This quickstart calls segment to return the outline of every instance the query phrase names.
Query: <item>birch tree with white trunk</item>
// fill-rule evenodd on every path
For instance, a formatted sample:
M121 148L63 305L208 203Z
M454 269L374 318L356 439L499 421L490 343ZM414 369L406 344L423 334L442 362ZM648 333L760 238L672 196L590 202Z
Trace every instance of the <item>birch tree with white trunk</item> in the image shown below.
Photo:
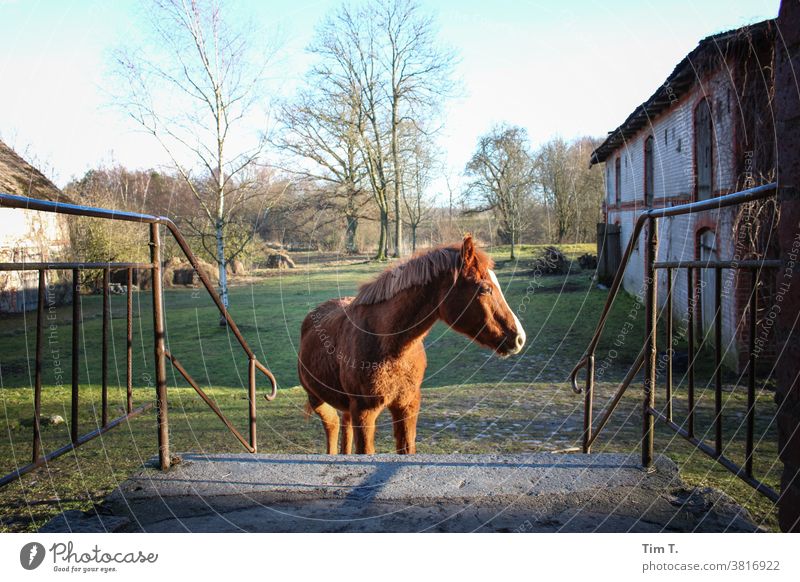
M258 45L255 31L226 18L227 9L219 0L154 0L149 11L151 42L135 49L121 49L115 54L116 70L123 83L116 97L117 102L142 130L154 137L188 186L197 204L202 220L188 222L204 240L212 233L216 241L215 258L219 269L220 295L227 310L228 298L226 233L238 211L248 206L268 189L253 180L261 174L256 168L265 146L266 114L262 111L264 72L275 47Z

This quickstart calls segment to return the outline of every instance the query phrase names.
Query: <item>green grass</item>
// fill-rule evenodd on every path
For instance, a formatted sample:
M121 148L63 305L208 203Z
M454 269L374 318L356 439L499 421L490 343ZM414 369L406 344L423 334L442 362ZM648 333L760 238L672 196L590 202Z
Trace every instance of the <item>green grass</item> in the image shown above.
M532 278L524 262L498 264L497 272L507 299L525 326L529 341L523 356L499 360L441 325L435 326L426 341L428 360L418 438L418 452L465 453L551 451L579 445L584 397L574 394L564 380L590 339L608 292L596 289L589 273L575 268L569 275ZM259 450L266 452L302 453L323 451L322 431L317 419L303 419L304 394L296 376L296 349L301 321L310 308L330 297L350 294L386 265L344 261L340 264L307 262L298 271L275 273L231 289L231 312L250 345L275 374L282 391L273 403L258 399ZM71 508L89 509L156 452L155 413L150 411L0 490L0 531L33 530L56 513ZM218 314L204 291L184 289L165 291L168 348L246 435L246 359L230 331L217 325ZM35 313L0 318L0 425L7 437L0 440L0 474L30 461ZM170 366L168 370L172 451L218 452L242 450L240 444ZM644 310L628 295L620 295L597 353L599 376L595 404L596 416L616 389L614 382L625 373L643 339ZM719 487L743 503L766 528L777 528L771 504L668 430L658 427L656 447L679 463L683 478L694 485ZM66 305L51 316L43 365L43 412L69 418L71 307ZM100 406L101 301L99 296L84 296L81 356L81 430L87 432L97 426ZM149 291L134 297L134 404L152 401L152 320ZM635 381L593 451L639 454L641 382ZM113 297L109 416L120 414L124 403L125 339L124 297ZM766 392L759 397L756 440L763 436L757 450L756 473L776 488L780 465L770 466L776 455L773 394ZM744 390L726 373L726 455L741 460L744 438L739 427L745 406ZM711 426L710 410L713 394L706 386L713 372L709 357L698 365L698 433ZM69 441L67 424L43 427L44 450L50 451ZM387 416L380 419L378 451L389 452L393 448ZM685 417L685 390L678 385L675 395L675 420ZM620 345L616 345L627 321L636 323ZM259 392L268 390L267 381L261 381ZM585 251L577 248L567 250L577 256Z
M596 254L597 248L595 243L573 243L556 245L544 244L531 245L525 244L515 246L515 253L519 262L524 262L543 257L545 248L551 246L557 246L568 259L573 261L583 254ZM510 245L498 245L489 249L491 256L497 261L508 261L510 257Z

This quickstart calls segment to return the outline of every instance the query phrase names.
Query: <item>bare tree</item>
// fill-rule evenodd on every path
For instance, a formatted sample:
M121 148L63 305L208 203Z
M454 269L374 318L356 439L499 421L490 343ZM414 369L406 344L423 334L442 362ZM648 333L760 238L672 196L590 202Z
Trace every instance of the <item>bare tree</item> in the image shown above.
M210 229L214 235L222 301L228 307L226 264L231 259L226 249L226 237L237 214L266 192L256 182L259 176L253 169L263 151L264 137L251 135L259 104L264 71L270 51L255 46L252 31L233 28L225 19L220 1L155 0L152 5L151 20L155 42L137 51L120 51L117 55L118 70L125 84L120 103L135 122L156 139L188 186L199 207L204 223L193 222L194 230L204 240Z
M330 210L345 220L345 248L348 253L357 253L357 232L359 220L364 217L370 197L367 183L366 168L360 150L360 129L363 119L361 109L349 94L344 94L335 87L312 75L308 83L311 88L299 93L295 100L281 106L279 115L281 128L272 143L291 158L281 163L285 169L305 181L309 180L322 183L315 193L326 195L328 204L322 206Z
M401 141L403 141L401 169L399 181L402 185L402 197L409 226L411 230L411 238L412 252L416 252L417 242L417 232L420 224L430 216L432 207L428 192L436 164L433 145L425 134L414 125L409 123L402 127Z
M394 209L395 213L394 256L399 257L401 252L402 232L402 217L400 205L403 173L401 167L400 144L400 124L412 123L420 132L422 123L437 110L441 101L454 88L450 80L454 64L454 53L437 45L435 22L431 16L422 12L418 4L411 0L393 0L388 2L373 1L369 8L374 14L380 36L379 61L388 78L388 98L390 106L390 149L395 174L394 185Z
M400 127L404 122L420 125L436 116L442 99L451 91L450 77L454 61L452 53L437 46L433 18L422 13L417 4L410 0L370 1L355 8L341 6L327 18L319 29L310 51L320 58L313 72L315 77L333 85L360 111L356 124L367 179L380 214L381 227L376 258L383 259L388 255L390 210L394 212L394 255L399 257L402 238Z
M355 11L344 5L326 18L320 26L309 50L319 58L310 75L329 86L325 90L339 95L348 102L353 111L357 111L355 130L358 136L359 151L374 201L379 210L380 230L376 259L386 259L388 252L390 164L384 115L385 104L382 96L380 73L375 57L376 32L374 22L366 17L363 7Z
M466 174L470 179L466 192L469 199L477 200L478 206L471 209L480 212L493 210L499 221L499 235L511 245L510 259L516 259L515 247L525 226L523 209L530 200L534 179L532 158L528 148L528 139L526 129L516 126L498 125L480 138L475 152L466 167Z
M603 192L602 173L596 168L590 168L587 161L598 140L590 138L582 138L569 142L557 137L543 144L538 150L535 157L536 188L555 224L554 231L551 242L564 242L569 239L578 242L593 240L596 222L600 221Z

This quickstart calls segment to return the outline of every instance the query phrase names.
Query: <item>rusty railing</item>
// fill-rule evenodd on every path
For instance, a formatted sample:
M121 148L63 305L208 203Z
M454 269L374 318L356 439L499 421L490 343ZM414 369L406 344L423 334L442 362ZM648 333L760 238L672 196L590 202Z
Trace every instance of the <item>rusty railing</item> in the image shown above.
M277 396L277 383L273 375L255 356L209 280L199 267L198 260L175 224L169 218L47 201L0 193L0 207L39 211L78 216L150 224L150 263L100 262L0 263L0 271L38 271L34 388L34 418L31 462L0 478L0 487L12 482L29 472L97 437L126 420L136 416L153 407L151 402L133 409L132 394L132 293L133 269L151 271L153 306L155 373L159 460L162 469L169 469L171 461L169 442L166 361L171 363L249 452L257 453L256 432L256 371L262 372L270 381L272 391L264 396L269 401ZM249 439L244 438L173 355L165 349L164 309L162 288L161 225L167 228L190 263L224 319L227 327L235 336L248 358ZM42 367L47 271L72 271L73 291L71 362L71 397L70 442L46 455L42 454L40 419L42 388ZM101 427L80 436L78 427L79 397L79 344L81 320L81 302L79 296L79 285L81 270L96 269L103 271L102 345L101 362ZM108 346L110 319L110 273L119 270L126 271L127 293L126 414L112 420L108 419Z
M779 498L776 491L756 478L753 473L753 437L755 421L755 354L756 318L758 306L757 285L760 270L779 268L782 261L769 259L701 261L657 261L658 235L658 219L720 209L775 196L778 186L773 183L702 201L645 211L639 216L626 248L595 331L585 353L569 375L575 393L584 392L584 417L582 447L583 453L589 453L599 434L603 430L627 389L644 365L645 369L642 427L642 466L648 470L652 465L654 454L654 422L659 421L762 494L774 502ZM749 299L750 322L745 455L744 467L723 455L721 342L722 334L721 286L723 269L745 269L751 272L752 287ZM625 270L640 234L647 225L645 260L645 343L595 427L593 421L593 398L595 375L595 354L610 311L621 287ZM714 327L715 347L715 366L714 441L713 446L695 436L695 386L694 369L696 356L694 335L696 298L694 276L695 270L714 269L716 282ZM687 280L687 334L688 352L687 385L688 413L684 427L673 421L672 398L673 318L672 307L673 272L677 269L685 269ZM656 345L657 321L657 291L659 270L666 270L667 292L664 309L666 343L666 415L655 408L657 356ZM577 382L577 373L586 367L585 387L582 391Z

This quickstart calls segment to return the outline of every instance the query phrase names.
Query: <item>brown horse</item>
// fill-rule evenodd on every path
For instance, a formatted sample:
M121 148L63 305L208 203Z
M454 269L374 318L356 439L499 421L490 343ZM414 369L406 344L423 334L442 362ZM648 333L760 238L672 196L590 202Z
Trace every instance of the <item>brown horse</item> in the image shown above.
M356 453L374 453L375 422L382 410L387 407L392 414L397 453L415 453L416 426L421 397L420 389L426 365L423 339L437 320L441 319L449 326L503 357L519 353L525 342L525 332L506 302L488 256L474 245L472 238L467 234L461 246L441 247L416 256L383 272L376 280L361 287L357 296L326 301L309 313L302 325L298 364L299 377L308 394L307 411L320 415L326 433L328 454L336 454L340 423L338 411L342 412L342 453L351 453L354 432Z

